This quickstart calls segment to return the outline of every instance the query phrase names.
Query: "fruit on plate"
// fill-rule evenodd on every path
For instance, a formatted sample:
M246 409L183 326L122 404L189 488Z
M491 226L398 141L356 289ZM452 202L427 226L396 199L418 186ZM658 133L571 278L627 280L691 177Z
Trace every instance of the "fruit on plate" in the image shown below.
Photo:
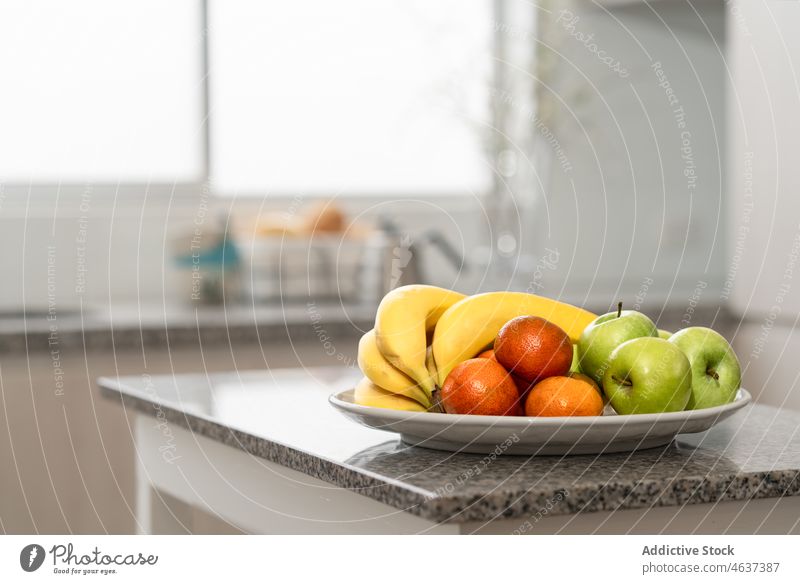
M705 327L691 327L680 330L670 337L669 341L681 350L687 357L691 367L691 395L686 409L699 409L723 405L733 401L741 383L741 370L739 362L733 350L725 338L715 331Z
M445 412L453 414L502 415L522 415L518 390L509 373L498 363L491 359L468 359L453 369L442 386L440 398Z
M556 325L540 317L532 316L520 316L510 320L500 329L494 344L495 359L507 370L530 383L548 377L565 375L569 371L573 357L573 346L566 332Z
M356 386L354 392L354 400L356 404L366 406L389 409L420 412L426 411L425 407L416 401L406 397L386 391L377 386L367 378L363 378Z
M579 361L580 370L591 377L598 383L602 382L612 352L623 343L629 340L642 337L657 337L658 333L656 326L647 316L639 312L630 310L619 310L599 316L585 328L581 335L578 343Z
M655 337L640 337L622 343L611 354L608 366L605 372L602 385L603 389L615 411L620 414L638 414L682 411L690 399L692 382L691 367L688 359L676 345L666 340Z
M510 373L512 379L518 390L521 401L520 403L523 404L532 385L531 383L513 373ZM476 358L480 358L491 359L497 362L496 356L494 350L490 349L480 353Z
M670 332L662 329L658 329L657 331L659 339L660 338L665 339L665 340L670 338L671 337L673 333Z
M370 330L362 336L359 342L357 359L359 367L364 375L377 386L386 391L415 400L427 409L432 405L427 393L418 386L416 382L386 360L378 348L374 330Z
M389 292L382 300L378 307L375 324L377 346L387 361L413 379L430 397L435 389L435 381L431 377L425 364L427 344L427 336L434 328L442 315L453 305L464 298L462 294L436 286L410 285L397 288Z
M525 415L550 417L565 416L601 416L604 407L603 400L596 386L587 377L553 376L545 379L534 385L525 402Z
M563 329L573 342L577 341L584 328L597 317L592 313L565 303L528 293L502 291L479 294L468 297L454 304L441 316L434 332L432 347L438 373L438 384L442 386L451 371L460 363L471 358L493 341L504 324L516 316L533 315L546 319Z

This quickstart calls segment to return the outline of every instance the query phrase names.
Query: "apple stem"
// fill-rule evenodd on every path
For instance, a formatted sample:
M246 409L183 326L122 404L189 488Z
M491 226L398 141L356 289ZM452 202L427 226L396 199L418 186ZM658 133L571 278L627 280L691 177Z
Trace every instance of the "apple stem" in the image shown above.
M612 379L618 383L625 386L632 386L633 384L632 382L627 376L621 379L620 378L616 376L612 376Z
M619 301L618 304L618 310L617 317L620 318L621 316L622 308L623 304L622 301Z

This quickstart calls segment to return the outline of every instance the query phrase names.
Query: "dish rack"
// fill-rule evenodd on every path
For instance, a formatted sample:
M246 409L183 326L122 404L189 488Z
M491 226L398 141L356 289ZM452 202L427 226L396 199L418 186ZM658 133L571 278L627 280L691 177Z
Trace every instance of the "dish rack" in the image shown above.
M274 236L261 237L245 243L239 242L243 263L243 287L256 303L305 304L309 302L355 305L376 305L388 290L390 279L387 275L387 265L391 265L392 244L385 234L378 232L361 238L346 238L339 234L319 235L309 238Z

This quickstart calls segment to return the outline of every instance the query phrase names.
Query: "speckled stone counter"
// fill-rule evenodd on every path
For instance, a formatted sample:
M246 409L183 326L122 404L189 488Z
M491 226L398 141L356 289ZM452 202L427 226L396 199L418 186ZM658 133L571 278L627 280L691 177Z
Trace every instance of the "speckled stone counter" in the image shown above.
M85 351L150 347L173 347L197 343L207 346L229 345L235 343L266 343L272 340L302 341L319 337L321 326L329 336L340 338L355 335L372 327L374 308L346 307L334 304L324 305L311 303L286 306L247 306L243 305L217 306L149 306L89 307L83 312L72 310L41 311L23 315L0 315L0 353L51 350L54 338L61 348L76 347Z
M458 454L406 446L393 434L361 427L344 418L327 403L328 394L351 386L359 373L352 368L322 368L305 370L278 370L205 376L130 377L98 380L105 396L143 414L162 417L193 432L432 521L463 523L527 517L546 507L551 515L793 496L800 495L800 414L757 405L750 406L703 434L683 435L666 447L632 453L559 457L501 456L491 460L480 455Z
M62 348L69 346L88 351L108 349L138 349L144 347L173 347L191 344L217 346L238 343L263 343L273 340L303 341L320 337L321 327L330 338L358 337L373 326L376 307L360 306L343 306L336 303L301 303L292 305L252 305L232 304L225 306L146 305L88 306L83 310L41 310L26 314L0 313L0 353L39 351L50 351L54 336ZM714 328L729 337L737 323L726 312L699 310L694 315L694 323L703 326L713 324ZM683 312L672 309L658 312L658 325L668 330L676 330L682 326ZM603 307L594 307L595 311L602 312Z

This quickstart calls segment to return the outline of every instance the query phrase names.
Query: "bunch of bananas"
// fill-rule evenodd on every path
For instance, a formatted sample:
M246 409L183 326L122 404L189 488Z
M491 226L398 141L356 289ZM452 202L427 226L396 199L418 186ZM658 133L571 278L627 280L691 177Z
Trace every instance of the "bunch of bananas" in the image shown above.
M540 316L562 328L575 343L583 330L597 316L587 311L558 301L527 293L500 291L467 296L444 288L422 285L411 285L398 288L388 293L379 304L374 328L361 337L358 352L358 365L366 377L355 388L355 402L362 405L412 411L426 411L434 405L433 393L445 380L454 367L492 345L501 327L512 318L524 315Z

